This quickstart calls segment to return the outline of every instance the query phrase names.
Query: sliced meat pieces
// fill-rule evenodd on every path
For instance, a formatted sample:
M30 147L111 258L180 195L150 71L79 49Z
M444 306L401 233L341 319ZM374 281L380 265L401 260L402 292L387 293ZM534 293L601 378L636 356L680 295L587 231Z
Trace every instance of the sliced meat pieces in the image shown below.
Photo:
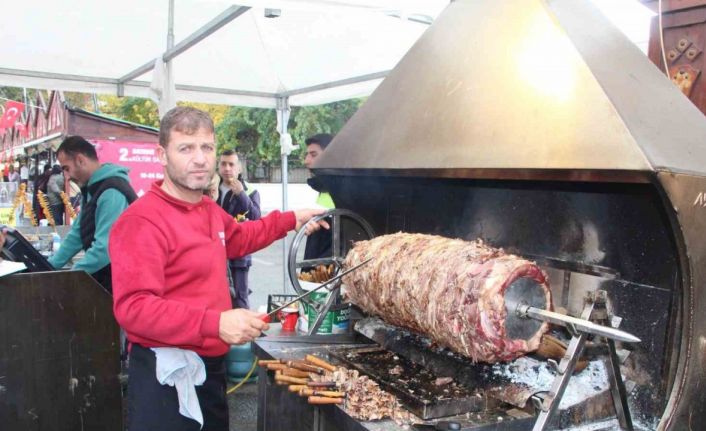
M547 304L551 304L551 297L545 274L532 262L484 244L481 240L467 241L423 234L396 233L356 243L346 257L344 267L349 268L372 256L373 261L344 277L347 299L369 314L379 316L389 323L424 334L437 343L474 360L490 363L512 360L538 348L541 337L549 328L545 322L530 339L511 339L506 337L504 291L512 282L521 277L530 278L542 286L546 293Z

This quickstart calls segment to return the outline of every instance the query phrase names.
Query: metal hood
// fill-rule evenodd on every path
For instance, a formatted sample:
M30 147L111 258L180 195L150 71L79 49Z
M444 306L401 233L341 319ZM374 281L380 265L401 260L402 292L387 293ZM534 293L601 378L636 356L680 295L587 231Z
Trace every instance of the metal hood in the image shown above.
M341 172L422 172L427 175L477 177L489 176L488 172L512 170L527 172L542 171L570 172L589 171L648 172L658 170L697 174L706 173L706 117L617 29L611 25L593 5L584 0L459 0L452 2L339 133L317 163L317 173L337 175Z

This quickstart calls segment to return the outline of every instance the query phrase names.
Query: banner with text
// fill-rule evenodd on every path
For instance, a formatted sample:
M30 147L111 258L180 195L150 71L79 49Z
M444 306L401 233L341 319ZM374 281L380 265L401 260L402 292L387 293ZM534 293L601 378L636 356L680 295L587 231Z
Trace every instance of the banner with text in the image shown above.
M100 163L114 163L128 168L131 185L139 197L148 191L152 182L163 178L163 170L162 166L159 162L156 151L157 143L152 144L124 141L100 140L93 140L99 159Z

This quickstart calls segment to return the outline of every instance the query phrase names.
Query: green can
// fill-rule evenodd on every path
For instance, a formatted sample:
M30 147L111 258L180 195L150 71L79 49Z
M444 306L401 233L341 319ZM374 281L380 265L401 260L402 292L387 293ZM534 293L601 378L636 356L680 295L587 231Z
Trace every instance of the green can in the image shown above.
M324 318L317 332L319 334L331 334L332 332L333 312L328 312ZM306 309L307 321L308 322L307 329L316 320L317 316L316 310L311 305L305 304ZM327 293L323 292L315 292L308 297L315 302L321 303L325 303L327 295Z
M324 318L316 334L335 334L344 333L348 330L350 310L348 307L342 310L329 311ZM305 303L304 304L306 319L306 328L304 328L302 324L301 330L307 331L309 326L317 319L317 311L311 306ZM310 295L310 299L319 303L325 303L328 294L324 292L316 292Z

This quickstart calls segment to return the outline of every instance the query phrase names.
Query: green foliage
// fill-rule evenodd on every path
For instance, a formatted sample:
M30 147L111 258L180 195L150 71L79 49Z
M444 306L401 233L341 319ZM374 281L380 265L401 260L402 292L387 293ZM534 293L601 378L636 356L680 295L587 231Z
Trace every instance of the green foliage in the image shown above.
M302 149L305 149L304 141L308 137L318 133L328 133L335 135L353 115L364 101L364 99L353 99L321 105L300 107L294 108L292 114L293 124L290 124L292 137L295 143L298 143Z
M92 95L87 93L69 92L64 92L64 98L69 106L89 111L93 111L95 107L94 106L93 99Z
M150 99L135 97L125 97L121 98L114 96L100 96L101 113L112 116L131 122L153 127L159 127L159 122L158 108L156 103Z
M0 87L0 97L7 99L18 101L23 101L23 89L16 87ZM4 99L0 99L0 103L4 105L5 101Z
M216 127L216 136L220 152L226 149L233 149L246 156L251 163L277 164L280 160L279 136L276 130L276 115L274 110L253 108L232 107ZM300 150L292 155L292 165L302 166L305 153L305 138L318 133L327 133L336 134L356 111L365 99L354 99L322 105L302 107L294 107L290 118L289 132L292 136L294 143L300 145Z
M216 127L216 137L219 153L227 149L233 149L242 154L246 155L249 161L256 162L272 163L279 159L279 136L276 130L276 115L274 110L257 108L232 107L225 115L223 119Z

